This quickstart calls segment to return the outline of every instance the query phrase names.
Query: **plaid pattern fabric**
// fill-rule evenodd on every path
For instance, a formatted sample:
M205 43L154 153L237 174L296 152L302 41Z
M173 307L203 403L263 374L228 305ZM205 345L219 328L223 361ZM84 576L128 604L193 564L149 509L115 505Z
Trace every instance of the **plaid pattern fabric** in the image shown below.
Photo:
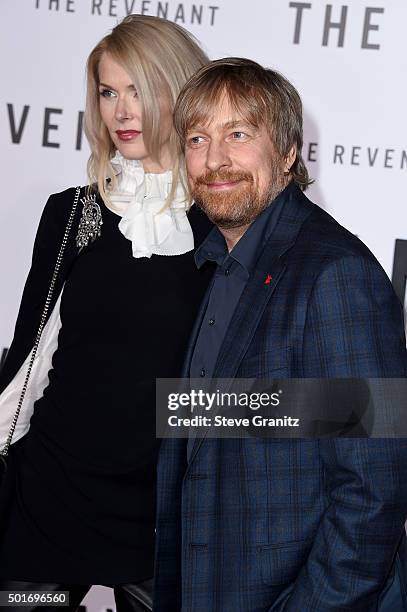
M404 522L407 515L407 440L351 438L305 439L196 439L188 455L186 440L164 440L160 454L158 494L155 595L155 612L330 612L346 610L369 612L382 610L383 593L396 571L405 590ZM369 249L295 188L290 191L278 224L247 285L229 327L216 365L216 377L280 377L407 377L407 363L402 309L387 277ZM407 610L405 591L396 601L394 611ZM186 362L185 376L200 322L198 317Z

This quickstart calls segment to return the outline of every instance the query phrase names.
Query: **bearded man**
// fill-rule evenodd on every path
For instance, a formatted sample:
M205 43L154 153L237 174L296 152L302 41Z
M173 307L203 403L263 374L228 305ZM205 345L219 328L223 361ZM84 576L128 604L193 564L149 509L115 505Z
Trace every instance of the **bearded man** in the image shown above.
M185 86L176 105L175 123L184 151L192 197L216 225L194 255L197 266L216 265L216 270L192 334L183 376L195 378L400 378L407 377L407 362L402 308L383 269L365 245L303 194L310 181L302 156L302 104L296 89L280 74L246 59L228 58L205 65ZM330 612L347 610L368 612L407 610L404 524L407 513L407 443L401 439L331 437L290 439L286 438L214 439L203 437L163 440L159 463L155 593L155 612Z

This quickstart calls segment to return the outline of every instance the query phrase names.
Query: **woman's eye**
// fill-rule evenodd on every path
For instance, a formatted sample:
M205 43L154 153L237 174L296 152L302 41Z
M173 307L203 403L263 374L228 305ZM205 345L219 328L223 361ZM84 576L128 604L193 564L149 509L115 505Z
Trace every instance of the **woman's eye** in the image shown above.
M240 131L236 131L232 133L233 139L235 139L240 140L244 138L246 134L244 132Z
M115 93L111 90L107 89L101 89L99 92L102 97L108 98L115 97Z

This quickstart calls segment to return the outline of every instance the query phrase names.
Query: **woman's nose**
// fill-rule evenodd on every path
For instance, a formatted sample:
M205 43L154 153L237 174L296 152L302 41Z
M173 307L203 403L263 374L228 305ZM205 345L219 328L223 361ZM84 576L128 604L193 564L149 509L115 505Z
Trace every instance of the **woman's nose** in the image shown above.
M117 102L115 116L118 121L122 121L133 118L132 117L132 112L130 106L126 100L124 99Z

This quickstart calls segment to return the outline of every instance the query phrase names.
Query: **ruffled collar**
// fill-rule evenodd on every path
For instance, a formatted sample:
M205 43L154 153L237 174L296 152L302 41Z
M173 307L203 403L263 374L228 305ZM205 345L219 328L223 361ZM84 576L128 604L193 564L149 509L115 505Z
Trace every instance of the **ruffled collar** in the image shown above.
M121 233L132 242L132 253L135 258L149 257L153 254L160 255L178 255L191 251L194 247L193 233L186 214L187 206L183 189L178 185L173 203L162 210L172 185L172 172L168 171L161 174L155 174L145 173L141 162L137 160L127 160L118 151L111 161L118 184L117 188L109 193L111 203L110 210L122 217L118 226Z

